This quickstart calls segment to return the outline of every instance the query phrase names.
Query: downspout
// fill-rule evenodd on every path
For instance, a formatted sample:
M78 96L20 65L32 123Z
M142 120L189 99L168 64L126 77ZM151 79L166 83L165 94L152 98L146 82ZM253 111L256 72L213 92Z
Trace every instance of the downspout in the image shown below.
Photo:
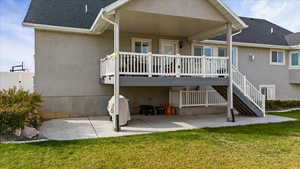
M232 107L230 110L230 111L232 119L231 118L232 122L233 122L237 121L235 119L234 111ZM233 38L233 37L241 33L242 32L241 28L239 31L231 35L231 42ZM232 90L233 90L232 86L232 82L231 83L230 85L231 85L231 92L234 92ZM232 81L232 79L232 77L230 77L230 81ZM232 58L231 57L230 62L232 62ZM230 75L231 76L232 76L232 74L231 72ZM232 66L232 63L229 64ZM229 68L232 69L232 67ZM229 71L232 72L232 71L233 70ZM233 101L232 99L231 101ZM233 97L232 98L233 100Z
M119 40L119 20L118 13L116 13L115 20L115 21L116 22L112 21L104 16L104 12L103 14L102 12L101 17L103 19L114 26L114 52L115 64L114 83L114 112L113 123L114 129L117 133L118 132L120 131L119 116Z

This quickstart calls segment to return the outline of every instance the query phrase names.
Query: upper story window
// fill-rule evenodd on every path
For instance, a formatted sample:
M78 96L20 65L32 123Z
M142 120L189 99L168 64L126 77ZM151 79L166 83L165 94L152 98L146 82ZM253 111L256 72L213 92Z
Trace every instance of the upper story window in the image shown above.
M152 40L150 39L134 38L132 40L132 51L138 53L148 53L152 51Z
M300 52L291 52L290 55L290 67L295 68L300 68Z
M273 50L269 53L271 53L270 56L270 64L275 65L285 65L285 52L283 51L277 51Z
M233 49L232 47L232 61L233 67L234 65L237 69L238 65L238 50L235 46ZM222 47L218 47L218 56L222 57L226 57L227 55L227 48Z

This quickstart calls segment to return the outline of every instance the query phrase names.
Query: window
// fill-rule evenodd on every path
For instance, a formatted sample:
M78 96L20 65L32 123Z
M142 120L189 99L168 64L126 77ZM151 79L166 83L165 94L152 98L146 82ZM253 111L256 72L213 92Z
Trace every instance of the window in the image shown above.
M275 100L276 96L275 94L276 90L275 85L261 85L259 86L261 93L265 95L266 100Z
M290 55L290 67L295 68L295 67L300 68L300 52L291 52Z
M219 47L218 50L218 56L222 57L226 57L227 55L227 48Z
M270 58L270 64L275 65L285 65L285 55L284 51L271 51Z
M203 46L193 46L194 50L193 51L193 55L196 56L203 56Z
M237 69L238 65L238 50L235 46L232 50L232 61L233 67L234 65ZM227 55L227 48L221 47L219 47L218 50L218 56L222 57L226 57Z
M133 38L132 41L132 51L138 53L148 53L152 51L152 41L151 39L147 39Z
M175 55L179 53L179 42L178 40L174 40L160 39L159 44L160 42L160 53L162 54Z
M213 48L211 47L204 47L204 55L207 56L211 56L209 57L213 56Z
M193 50L192 54L195 56L213 56L213 48L208 46L194 45L193 46Z

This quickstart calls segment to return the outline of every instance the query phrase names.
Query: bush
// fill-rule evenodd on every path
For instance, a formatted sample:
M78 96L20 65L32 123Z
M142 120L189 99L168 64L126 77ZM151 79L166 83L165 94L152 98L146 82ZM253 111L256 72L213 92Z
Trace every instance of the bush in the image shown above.
M40 95L36 93L30 93L29 91L25 91L22 89L17 90L16 88L12 88L12 89L0 91L0 135L9 135L13 134L15 130L19 128L23 128L25 126L30 126L37 127L37 126L39 122L40 118L38 114L38 110L41 106L42 101L41 99L41 95Z
M300 101L296 100L284 101L279 100L276 100L272 101L266 101L266 110L280 110L292 108L300 108Z

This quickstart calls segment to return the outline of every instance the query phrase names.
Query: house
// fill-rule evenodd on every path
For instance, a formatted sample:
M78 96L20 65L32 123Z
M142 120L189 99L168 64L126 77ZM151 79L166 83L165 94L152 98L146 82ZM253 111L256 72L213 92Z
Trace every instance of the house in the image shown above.
M233 108L242 115L251 115L261 117L265 115L265 94L268 99L299 99L300 88L298 85L300 78L297 72L300 54L297 52L298 36L287 30L264 20L239 17L235 14L219 0L76 0L72 1L64 0L33 0L22 25L35 28L35 73L34 83L35 91L41 93L45 102L43 111L56 113L60 112L83 116L107 114L106 109L108 100L113 96L117 99L120 93L129 99L131 112L136 114L140 105L158 105L168 103L178 108L179 112L185 114L186 110L198 113L203 111L227 113L228 120L232 120L232 115ZM115 105L114 128L119 131L118 116L122 111ZM118 99L114 100L118 106Z

